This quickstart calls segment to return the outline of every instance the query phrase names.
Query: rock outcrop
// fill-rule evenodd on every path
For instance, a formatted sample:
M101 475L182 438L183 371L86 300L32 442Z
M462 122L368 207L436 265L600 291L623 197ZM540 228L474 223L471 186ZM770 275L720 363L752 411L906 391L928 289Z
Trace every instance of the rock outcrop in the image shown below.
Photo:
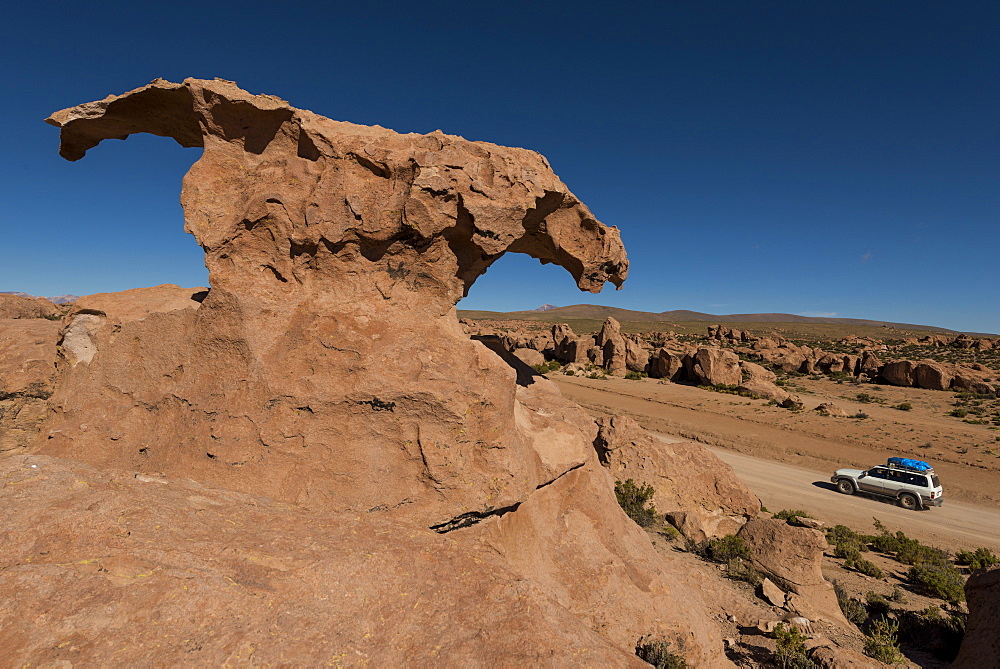
M45 319L0 319L0 454L26 448L36 439L48 414L48 398L54 392L60 324Z
M697 443L686 441L671 442L657 437L644 430L632 419L622 415L598 420L599 431L596 443L602 462L616 480L634 479L635 483L651 485L656 491L652 501L657 510L688 538L698 541L735 533L746 521L759 513L761 506L759 499L738 479L730 466L724 463Z
M785 590L791 592L786 602L789 609L811 620L825 619L832 623L850 626L840 609L833 587L822 575L821 566L823 553L828 544L823 533L818 530L789 525L784 521L772 519L755 519L747 522L738 533L748 547L754 567Z
M969 610L969 615L964 638L957 657L951 666L957 669L977 669L981 667L1000 667L1000 565L972 574L966 583L965 589Z
M56 306L44 298L33 298L5 293L0 293L0 319L39 319L43 318L58 319L59 311Z
M727 666L721 636L681 562L666 563L615 502L612 474L598 461L596 423L513 356L502 356L464 333L453 307L491 263L510 250L567 268L584 291L624 281L628 265L617 230L600 224L558 179L540 154L442 134L410 135L326 119L270 96L248 94L231 82L190 79L178 84L160 80L131 92L55 113L48 121L61 128L61 156L75 161L103 140L146 131L204 151L185 178L181 197L187 227L205 251L211 290L159 288L82 298L66 319L51 412L28 460L9 459L0 475L23 484L3 487L5 541L0 579L8 597L0 644L18 649L18 663L244 662L312 664L356 656L379 666L405 662L460 665L586 664L628 666L638 637L652 633L670 639L694 666ZM695 445L676 460L699 466L706 509L722 507L728 481ZM107 630L128 628L135 639L149 638L168 620L177 637L109 646ZM73 610L72 628L39 623L41 601L54 622ZM555 353L556 338L541 335L522 348ZM611 358L627 363L628 348L609 332ZM34 484L56 487L23 502ZM68 526L82 539L67 544Z

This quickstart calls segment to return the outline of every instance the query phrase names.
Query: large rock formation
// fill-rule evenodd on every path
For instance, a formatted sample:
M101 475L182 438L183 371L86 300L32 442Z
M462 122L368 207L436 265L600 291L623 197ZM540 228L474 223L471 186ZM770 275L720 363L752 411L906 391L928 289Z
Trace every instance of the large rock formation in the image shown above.
M585 291L623 282L628 266L617 230L600 225L536 153L435 133L420 136L332 121L268 96L251 95L230 82L188 79L179 85L161 80L134 91L56 113L48 121L62 129L61 155L75 161L103 140L147 131L204 150L181 190L187 228L205 250L211 290L166 287L80 299L62 332L52 413L36 443L37 460L9 461L0 475L21 484L3 488L5 542L0 572L8 597L0 643L16 650L17 663L248 662L314 664L324 661L472 665L568 664L627 665L640 635L665 635L696 666L726 666L721 637L680 562L668 566L615 503L612 475L597 461L595 422L514 358L510 364L461 330L453 305L491 264L509 250L565 267ZM35 484L56 487L24 501ZM137 639L111 645L121 628ZM150 638L177 623L176 637ZM247 534L229 540L227 523ZM70 611L72 628L39 619L65 620Z
M969 610L969 616L964 638L959 653L952 666L956 669L977 669L981 667L1000 667L1000 566L995 566L973 574L966 583L965 589Z
M0 319L0 454L24 448L33 442L47 417L48 409L47 400L54 391L57 359L57 344L60 327L58 323L42 319Z
M59 312L58 308L45 298L33 298L5 293L0 293L0 319L30 319L43 318L54 319L58 318Z

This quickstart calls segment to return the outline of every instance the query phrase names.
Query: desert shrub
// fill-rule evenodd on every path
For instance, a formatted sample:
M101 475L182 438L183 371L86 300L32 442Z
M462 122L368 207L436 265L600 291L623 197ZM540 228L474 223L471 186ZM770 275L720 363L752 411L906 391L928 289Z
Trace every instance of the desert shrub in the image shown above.
M845 542L834 545L834 557L850 560L858 559L860 554L860 548L855 544ZM845 567L848 567L847 563L845 561Z
M728 535L723 537L709 540L705 548L705 556L711 560L722 563L728 563L730 559L740 558L747 559L750 557L749 550L741 537L734 535Z
M880 579L884 576L883 571L875 564L865 559L854 556L849 556L845 562L844 567L855 570L864 575L875 578Z
M866 393L858 393L855 398L857 402L864 403L871 403L874 398L870 394Z
M941 564L924 563L915 565L907 571L907 579L921 594L945 600L951 603L957 603L965 600L964 580L960 572L952 564Z
M907 603L907 598L904 591L898 586L893 586L893 589L891 593L888 597L889 600L896 603Z
M955 658L964 637L966 620L965 614L953 615L943 615L939 607L930 606L922 611L897 610L900 637L924 650L929 652L939 659L950 662Z
M887 598L879 593L869 591L865 596L866 608L870 616L875 617L883 617L887 615L891 612L892 608Z
M867 419L871 416L865 412L859 410L857 413L850 417L860 420Z
M948 415L955 417L962 418L966 417L968 415L968 411L961 408L957 408L950 411Z
M686 661L680 656L671 651L671 643L665 639L659 638L641 637L637 643L635 653L638 658L658 669L684 669L688 667Z
M862 625L867 620L868 614L867 609L861 601L850 597L845 589L836 581L833 583L836 596L842 612L849 621L858 626Z
M804 510L782 510L774 514L773 513L773 518L783 520L790 522L795 522L795 519L799 517L810 518L814 518Z
M881 527L882 533L869 538L872 549L882 553L891 555L899 562L910 565L923 564L932 564L943 565L948 563L948 555L946 551L922 544L916 539L910 538L901 531L891 534L885 528Z
M727 561L726 577L733 580L743 581L756 587L762 583L763 577L754 567L741 558L734 558Z
M624 378L628 380L639 380L647 378L647 374L643 372L628 371Z
M573 376L575 375L575 371L573 369L569 369L564 372L565 375Z
M839 524L825 530L828 543L834 546L837 557L847 557L858 553L868 551L867 544L870 537L857 532L846 526Z
M674 527L669 525L658 531L658 534L668 540L672 540L676 539L680 536L680 532Z
M909 411L913 409L912 404L906 402L901 403L893 406L892 408L903 411Z
M800 630L791 626L787 627L783 624L778 624L773 631L776 641L776 648L774 652L775 665L782 669L811 669L817 666L808 659L805 643L806 637Z
M559 369L562 365L557 361L552 360L531 366L538 374L545 374Z
M1000 559L988 549L984 547L980 547L973 551L959 551L956 555L955 560L958 564L967 565L971 570L983 569L1000 563Z
M605 373L597 371L592 371L585 377L591 379L595 379L606 380L607 376Z
M890 665L902 662L903 658L898 645L898 622L889 620L883 617L875 620L866 635L864 647L864 653L870 657Z
M655 523L657 513L653 505L648 502L655 493L655 489L649 485L636 485L632 478L625 481L615 481L615 491L618 502L621 507L632 520L642 527L649 527Z

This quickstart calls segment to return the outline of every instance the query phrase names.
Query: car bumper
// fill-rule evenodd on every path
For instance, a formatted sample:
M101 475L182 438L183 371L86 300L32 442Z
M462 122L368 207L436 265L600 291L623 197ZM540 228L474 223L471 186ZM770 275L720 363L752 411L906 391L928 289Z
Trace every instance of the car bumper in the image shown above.
M935 499L923 498L922 501L925 506L932 506L941 507L943 504L943 497L939 497Z

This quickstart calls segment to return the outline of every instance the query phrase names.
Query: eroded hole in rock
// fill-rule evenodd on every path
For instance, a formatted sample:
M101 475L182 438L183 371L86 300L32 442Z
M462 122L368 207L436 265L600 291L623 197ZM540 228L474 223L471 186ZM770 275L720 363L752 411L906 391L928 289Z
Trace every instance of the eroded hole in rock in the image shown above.
M377 412L382 411L386 411L393 412L396 407L396 403L392 401L383 401L377 398L373 398L372 400L368 400L358 401L357 404L370 406L372 410Z

